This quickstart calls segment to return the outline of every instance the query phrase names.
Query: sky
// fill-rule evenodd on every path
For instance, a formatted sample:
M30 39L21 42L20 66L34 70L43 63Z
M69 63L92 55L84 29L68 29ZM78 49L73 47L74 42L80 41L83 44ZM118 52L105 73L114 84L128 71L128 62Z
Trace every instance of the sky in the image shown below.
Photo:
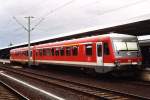
M83 29L87 29L87 28L99 26L103 26L118 22L122 22L130 20L137 18L141 16L150 15L150 0L0 0L0 48L5 47L6 47L11 43L15 45L21 43L27 42L28 38L27 37L27 31L20 25L22 25L27 28L28 22L27 24L27 20L25 17L31 16L35 17L31 19L31 28L35 28L34 29L31 33L31 41L42 39L48 37L56 36L62 34ZM150 38L149 36L144 37L144 39L146 39ZM20 24L17 23L19 22Z

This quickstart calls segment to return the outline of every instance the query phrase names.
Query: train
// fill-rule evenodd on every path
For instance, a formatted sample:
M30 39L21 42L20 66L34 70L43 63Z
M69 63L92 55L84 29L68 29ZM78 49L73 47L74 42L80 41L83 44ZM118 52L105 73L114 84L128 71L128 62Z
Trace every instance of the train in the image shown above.
M142 61L142 57L137 37L136 36L121 34L116 33L112 33L110 34L106 34L93 36L89 36L80 38L66 40L47 43L40 44L32 46L31 47L30 56L30 60L32 65L37 65L44 64L49 65L49 66L53 64L56 65L61 65L85 69L91 69L95 71L95 73L106 73L118 71L126 71L131 70L133 71L141 68ZM11 63L18 63L27 64L28 62L28 47L19 47L21 48L17 48L10 50L10 59Z

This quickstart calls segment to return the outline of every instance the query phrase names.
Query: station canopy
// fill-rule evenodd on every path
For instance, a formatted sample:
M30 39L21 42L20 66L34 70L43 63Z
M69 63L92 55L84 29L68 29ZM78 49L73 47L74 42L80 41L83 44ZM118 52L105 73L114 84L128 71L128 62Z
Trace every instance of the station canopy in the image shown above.
M64 33L53 37L48 37L43 39L32 41L31 40L31 45L35 45L43 43L59 41L71 39L75 38L79 38L87 36L97 35L110 33L111 32L125 34L138 36L149 35L150 31L150 14L146 15L143 16L137 17L124 21L122 21L106 25L101 26L93 27L86 29L72 32L68 33ZM10 49L20 47L27 46L27 42L25 43L23 43L15 45L8 47L0 48L0 50L6 49Z

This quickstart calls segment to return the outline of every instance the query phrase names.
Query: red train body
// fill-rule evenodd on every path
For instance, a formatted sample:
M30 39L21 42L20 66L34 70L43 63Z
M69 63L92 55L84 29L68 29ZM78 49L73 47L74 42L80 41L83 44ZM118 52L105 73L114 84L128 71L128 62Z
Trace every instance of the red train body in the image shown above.
M101 73L105 73L110 72L116 70L128 70L129 68L133 68L137 69L140 64L141 66L142 59L140 50L138 45L138 41L136 37L135 36L118 34L105 34L107 35L102 35L87 37L76 39L62 41L37 45L31 47L31 61L33 65L44 64L53 64L66 65L83 68L90 68L95 70L96 72ZM24 48L20 48L12 49L10 52L10 58L11 62L29 63L28 62L28 48L26 47L22 47Z

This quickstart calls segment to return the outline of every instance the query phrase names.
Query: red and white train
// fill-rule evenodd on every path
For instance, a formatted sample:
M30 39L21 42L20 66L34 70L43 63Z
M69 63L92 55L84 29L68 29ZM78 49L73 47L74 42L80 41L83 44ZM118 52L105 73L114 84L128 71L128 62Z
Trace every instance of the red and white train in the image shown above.
M33 65L44 64L52 64L65 65L83 68L88 68L93 69L98 73L104 73L111 72L117 70L119 70L138 69L142 62L142 58L137 38L136 36L120 34L104 34L106 35L102 35L87 37L75 39L67 40L56 42L41 44L32 46L31 49L31 61ZM28 63L28 47L21 47L23 48L18 48L10 50L10 62Z

